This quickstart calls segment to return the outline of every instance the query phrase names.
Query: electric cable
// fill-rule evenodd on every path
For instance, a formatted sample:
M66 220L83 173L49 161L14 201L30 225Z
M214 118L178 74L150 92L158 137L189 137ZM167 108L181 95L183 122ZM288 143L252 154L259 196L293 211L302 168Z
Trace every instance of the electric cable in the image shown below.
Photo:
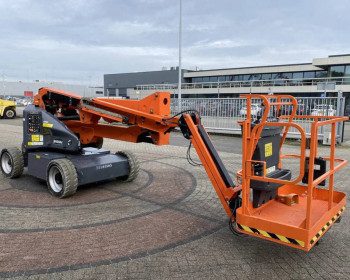
M184 110L168 118L166 118L162 119L163 122L167 122L167 121L172 119L176 117L185 113L189 113L193 112L197 114L199 118L199 122L201 119L201 117L199 111L198 111L194 109L187 109L189 110ZM173 123L175 122L171 122L169 123Z
M201 166L202 164L192 159L190 152L192 146L192 142L191 140L187 150L186 158L189 163L193 166Z
M237 236L242 237L246 237L248 236L242 233L237 230L236 214L236 210L240 207L241 207L242 203L242 199L238 196L235 198L234 197L234 202L233 207L230 207L232 213L229 220L229 227L232 233ZM233 219L234 217L234 222L232 221Z
M198 116L199 122L200 124L201 120L200 112L194 109L190 109L188 110L184 110L168 118L166 118L162 119L163 122L168 123L175 124L179 126L180 127L187 127L187 126L179 122L175 122L171 121L169 121L177 116L182 115L185 113L194 113ZM192 159L191 154L192 141L191 140L187 150L186 157L187 160L189 164L190 164L193 166L201 166L202 164Z

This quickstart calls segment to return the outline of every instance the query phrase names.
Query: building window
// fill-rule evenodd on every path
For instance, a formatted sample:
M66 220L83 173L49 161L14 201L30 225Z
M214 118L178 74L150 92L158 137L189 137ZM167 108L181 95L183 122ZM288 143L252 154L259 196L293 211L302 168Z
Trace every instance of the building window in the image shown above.
M213 76L211 77L210 78L210 82L217 82L218 81L218 77L217 76Z
M202 77L198 77L196 78L192 78L192 82L195 83L201 83L202 81Z
M293 79L296 79L298 81L302 79L303 79L303 72L294 72L293 75Z
M346 65L345 70L345 76L350 76L350 65Z
M230 75L231 76L226 76L226 81L233 81L234 80L234 76Z
M316 73L315 77L318 78L327 78L328 74L328 71L316 71Z
M311 72L304 72L304 78L307 79L315 78L315 72L313 71L309 71Z
M203 77L203 82L209 82L209 77Z
M219 82L221 82L225 81L225 76L219 76L218 79Z
M271 80L272 78L272 74L271 73L269 74L262 74L262 80Z
M345 75L346 77L350 77L350 65L346 65L345 68ZM345 84L349 85L350 83L350 78L346 78L345 80L344 78L344 84Z
M103 91L97 91L94 93L99 94L103 94Z
M260 80L261 78L261 74L252 74L251 76L250 74L249 80Z
M293 72L292 75L292 80L288 82L292 85L297 85L302 81L303 77L303 72Z
M273 73L272 76L273 81L274 80L279 79L283 78L282 77L281 73Z
M341 66L332 66L330 67L330 71L331 77L343 77L345 73L345 66L343 65Z
M292 73L290 72L286 73L281 73L281 77L284 79L292 79Z

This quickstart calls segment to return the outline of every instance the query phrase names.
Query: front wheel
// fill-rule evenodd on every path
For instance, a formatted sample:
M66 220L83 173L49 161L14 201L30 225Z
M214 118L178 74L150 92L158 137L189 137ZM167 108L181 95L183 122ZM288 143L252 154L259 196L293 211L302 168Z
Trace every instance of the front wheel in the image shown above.
M11 178L16 178L21 176L23 172L24 168L24 161L22 152L16 147L12 147L10 148L6 148L1 151L0 158L0 163L1 170L5 177Z
M75 167L71 161L65 158L63 159L59 159L51 161L47 169L47 183L50 193L57 197L62 198L67 197L73 195L76 191L78 186L78 182L77 173Z
M6 108L8 109L5 109L4 113L4 117L7 119L14 119L16 116L16 112L15 110L11 108Z

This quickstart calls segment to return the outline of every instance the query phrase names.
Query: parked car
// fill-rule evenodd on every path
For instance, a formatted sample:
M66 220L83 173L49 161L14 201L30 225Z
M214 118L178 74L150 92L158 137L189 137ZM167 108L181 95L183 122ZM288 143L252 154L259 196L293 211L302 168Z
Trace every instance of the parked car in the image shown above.
M316 105L311 111L311 115L314 116L335 116L336 112L333 106L334 105L320 104L318 105Z
M27 105L25 100L24 99L16 98L15 102L16 104L16 106L26 106Z
M262 110L261 106L258 104L251 104L251 114L252 116L256 116L260 114L261 114ZM246 117L247 113L247 106L243 106L240 110L240 116L242 117Z

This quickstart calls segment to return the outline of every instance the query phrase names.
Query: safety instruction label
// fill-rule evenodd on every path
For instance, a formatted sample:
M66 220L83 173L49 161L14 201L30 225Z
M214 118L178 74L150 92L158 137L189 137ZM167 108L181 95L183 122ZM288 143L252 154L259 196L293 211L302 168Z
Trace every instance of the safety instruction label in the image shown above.
M28 142L28 146L38 146L43 145L43 142Z
M43 125L43 127L50 128L54 127L53 126L53 124L47 123L44 122Z
M36 146L43 145L43 135L31 135L31 142L28 142L28 146Z
M265 170L265 174L268 174L276 170L276 166L271 166L273 167L270 167Z
M43 135L31 135L31 141L34 142L42 142L43 140Z
M266 143L265 146L265 157L273 156L272 155L272 142L268 143Z

